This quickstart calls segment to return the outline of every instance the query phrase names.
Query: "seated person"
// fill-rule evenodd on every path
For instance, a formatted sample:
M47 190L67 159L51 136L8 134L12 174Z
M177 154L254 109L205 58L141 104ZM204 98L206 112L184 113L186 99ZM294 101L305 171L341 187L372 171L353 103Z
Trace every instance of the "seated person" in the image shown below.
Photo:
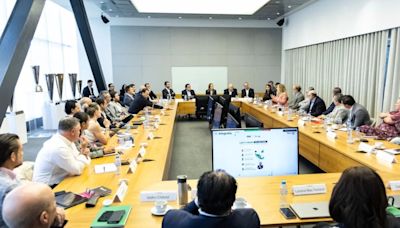
M326 109L325 103L323 99L318 96L315 90L311 90L310 92L309 90L310 104L307 110L306 109L306 113L312 116L317 117L321 115Z
M159 109L162 109L163 107L156 104L155 104L149 100L148 99L149 95L149 91L147 88L143 88L140 92L140 93L129 108L128 112L132 114L136 114L142 110L147 106L152 107Z
M399 223L395 217L386 214L386 208L389 206L384 183L378 174L373 170L367 167L352 167L345 170L333 190L329 205L329 211L332 219L339 223L334 226L330 226L327 224L319 224L315 227L323 228L321 227L371 228L375 228L379 227L384 228L400 227Z
M85 108L87 108L92 102L93 101L89 98L87 97L83 97L79 100L80 110L85 110Z
M327 108L325 112L323 112L323 115L327 115L332 112L335 107L336 107L333 101L330 106ZM340 87L335 87L332 92L333 94L334 97L337 94L341 94L342 92Z
M330 118L334 124L341 124L345 123L348 118L349 114L349 110L345 108L342 102L343 95L339 93L339 94L334 95L333 100L334 105L335 103L335 107L332 112L325 116L326 115L322 115L319 117L323 119L327 118Z
M396 102L395 106L395 110L391 112L387 113L381 113L379 117L383 120L383 123L382 123L375 128L367 125L364 125L360 127L360 131L365 133L366 135L371 136L377 136L379 140L380 139L391 140L392 138L399 137L400 135L400 97Z
M305 95L305 99L299 103L299 111L305 113L308 108L309 108L311 95L310 96L309 91L314 90L314 87L309 87L307 91L306 89Z
M289 108L293 109L294 110L298 110L300 107L299 103L305 99L303 94L301 92L301 86L299 85L294 85L293 87L294 95L293 99L289 103Z
M171 83L169 81L165 81L164 84L165 87L162 91L162 98L165 99L169 99L167 98L174 99L175 99L175 94L171 87Z
M197 185L197 198L181 210L172 210L168 211L163 220L162 224L162 228L198 227L217 228L222 227L237 228L242 227L251 228L260 227L260 221L256 212L252 209L240 209L232 210L231 208L234 202L237 188L237 184L235 179L224 171L221 170L205 172L200 178Z
M156 100L157 98L156 94L151 90L151 86L150 83L146 83L144 84L145 88L146 88L150 91L149 95L149 99L152 100Z
M111 101L109 103L106 109L106 112L107 116L108 116L115 121L118 121L122 119L126 116L127 110L127 109L120 104L120 97L118 93L114 91L110 92Z
M95 104L96 102L98 106L99 106L101 115L100 116L97 120L101 127L106 128L111 128L115 127L115 126L110 118L106 115L105 111L108 105L108 103L106 99L104 97L100 96L95 100ZM109 127L106 127L107 126Z
M244 87L241 92L242 99L243 98L247 97L251 98L254 98L255 96L254 89L250 88L249 83L247 82L245 82L243 86L244 86Z
M214 88L214 87L213 83L209 83L208 88L205 93L207 94L205 95L210 95L212 96L217 95L217 92Z
M185 90L182 90L182 97L185 101L186 100L194 99L196 95L194 91L194 89L193 91L190 84L186 84L185 86Z
M65 104L65 112L67 115L67 116L71 117L76 113L81 111L80 106L77 101L73 100L67 100Z
M134 84L130 84L130 85L125 86L125 92L123 101L123 105L127 107L130 107L131 103L132 104L135 97L135 86Z
M276 95L276 87L274 86L274 82L273 81L269 81L268 84L270 85L273 95Z
M275 95L270 84L266 84L266 89L265 93L263 97L263 101L271 100L273 95Z
M85 137L89 140L90 143L93 143L98 142L104 145L108 143L108 141L110 138L110 130L109 132L110 123L106 121L105 124L105 129L101 127L97 120L101 117L101 113L100 108L96 103L94 103L88 107L85 111L89 116L88 127L84 132Z
M288 105L288 99L289 99L287 94L286 89L284 85L279 83L276 88L277 89L276 96L273 96L272 94L272 101L277 104L279 105L286 106Z
M113 83L109 83L108 86L108 91L109 93L117 91L115 89L115 87Z
M232 83L231 82L228 86L228 88L224 90L224 95L228 95L232 97L236 97L238 94L236 87L235 89Z
M350 110L349 118L350 122L352 128L355 129L360 126L365 125L371 125L372 121L371 122L369 114L365 107L360 104L356 103L353 97L349 95L345 95L342 100L342 103L345 105L343 106L349 110Z
M80 175L86 166L90 164L91 161L88 150L79 151L74 143L80 138L80 131L81 127L79 121L75 118L69 117L59 120L58 133L54 135L48 140L43 145L37 156L35 163L33 175L33 181L44 183L50 186L54 186L60 183L65 177L73 175Z
M28 183L17 187L8 193L4 200L3 207L3 217L5 222L9 228L47 228L53 226L58 227L64 224L64 215L61 217L58 216L57 211L55 196L50 187L41 183Z

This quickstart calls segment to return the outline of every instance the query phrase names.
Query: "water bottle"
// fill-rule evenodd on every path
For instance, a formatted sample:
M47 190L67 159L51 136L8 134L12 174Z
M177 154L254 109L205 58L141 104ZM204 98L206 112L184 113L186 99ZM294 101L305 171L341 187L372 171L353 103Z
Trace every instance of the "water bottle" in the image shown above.
M116 173L116 175L120 175L121 169L121 161L120 154L117 152L115 156Z
M360 128L358 127L356 127L355 131L356 139L360 140L361 138Z
M286 180L282 180L281 182L280 189L280 208L286 208L288 207L287 198L288 192Z
M185 175L179 175L178 177L177 175L178 189L178 203L179 207L184 207L188 202L188 191L187 176Z
M289 107L288 112L287 119L288 121L292 121L292 109L290 108Z
M351 144L353 143L352 130L353 130L351 126L351 122L349 118L346 123L347 131L347 143Z

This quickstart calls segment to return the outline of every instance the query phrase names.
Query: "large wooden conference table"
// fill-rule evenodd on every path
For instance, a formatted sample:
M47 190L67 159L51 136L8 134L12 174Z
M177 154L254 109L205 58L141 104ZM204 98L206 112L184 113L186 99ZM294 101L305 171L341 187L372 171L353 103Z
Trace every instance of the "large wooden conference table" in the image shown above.
M140 192L147 191L176 190L177 186L176 181L166 181L169 171L170 160L173 147L175 119L178 114L193 114L194 108L194 101L186 101L178 100L169 105L170 110L165 111L166 114L161 116L161 123L158 129L150 130L156 137L151 140L146 139L149 131L141 126L137 129L129 130L135 139L135 147L126 150L121 158L134 160L139 152L139 145L143 142L148 142L145 158L153 161L139 163L135 173L127 174L128 166L123 166L120 176L114 173L98 174L94 172L94 165L114 162L114 157L105 157L92 160L92 164L80 176L68 177L57 186L54 191L64 190L79 193L83 192L88 188L94 188L100 186L105 186L113 190L112 195L100 199L95 208L85 208L84 204L76 206L66 210L66 215L69 222L66 227L89 227L102 205L103 200L112 199L121 180L128 180L128 190L123 202L112 205L133 205L126 227L161 227L162 217L152 216L150 210L155 203L140 201ZM280 226L313 223L321 221L329 221L329 218L319 219L309 219L303 220L297 219L287 220L279 213L279 185L282 179L287 180L290 194L292 185L325 183L328 190L326 194L303 196L293 196L289 194L288 199L290 203L299 202L329 201L334 184L338 181L341 171L348 167L359 165L371 167L379 173L386 183L391 180L400 180L400 164L389 164L378 161L375 156L356 152L359 143L347 144L345 133L338 132L338 139L334 140L328 139L325 132L316 125L307 124L303 127L299 127L299 133L300 154L328 173L324 174L312 174L293 176L242 178L237 178L238 186L237 197L244 197L258 213L262 226ZM287 122L287 118L262 107L238 99L234 104L240 106L242 113L249 113L263 122L265 127L297 127L297 119ZM114 136L106 147L117 147L117 140ZM389 148L397 147L385 141L384 145ZM196 187L196 180L190 180L191 187ZM152 114L159 115L161 110L154 110ZM391 195L397 193L387 189L387 193ZM172 206L177 208L176 202L168 202ZM375 144L374 140L370 140L370 144Z

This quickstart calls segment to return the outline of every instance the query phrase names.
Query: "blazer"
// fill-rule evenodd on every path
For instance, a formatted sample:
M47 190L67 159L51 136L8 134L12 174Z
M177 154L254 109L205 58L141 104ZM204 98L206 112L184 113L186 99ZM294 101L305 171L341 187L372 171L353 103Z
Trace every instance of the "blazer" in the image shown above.
M207 89L205 93L207 94L205 95L217 95L217 91L215 89L211 91L211 94L209 89Z
M248 97L254 98L255 97L254 90L255 89L250 88L249 91ZM246 97L246 90L244 89L242 89L242 98Z
M152 100L157 99L157 95L152 91L150 91L149 98Z
M290 101L289 108L296 110L298 110L300 108L300 104L299 103L305 99L304 95L300 92L298 92L294 95L293 100Z
M126 107L130 107L134 100L135 96L135 94L134 94L131 96L127 94L129 93L125 93L123 100L123 105L128 106Z
M275 95L272 90L266 90L264 96L263 97L263 101L271 100L272 99L271 95Z
M315 99L314 104L312 104L312 100L310 100L310 104L306 111L306 113L310 113L312 116L316 117L321 115L326 109L325 103L318 95Z
M354 129L360 126L365 125L371 125L372 121L371 120L368 112L365 107L360 104L356 103L355 103L350 111L350 119L352 128Z
M229 215L220 217L211 217L199 214L197 205L193 201L181 210L171 210L167 212L163 219L162 224L162 228L195 228L199 227L216 228L260 228L260 221L258 216L254 209L241 209L233 210Z
M195 98L196 94L195 94L194 90L190 90L191 96L189 99ZM188 95L187 90L182 90L182 94L181 92L182 96L182 98L186 95L187 96Z
M234 88L231 95L229 96L234 97L236 97L238 94L237 90L238 89ZM229 95L229 89L225 89L224 91L224 95Z
M87 85L83 90L82 95L84 97L91 97L95 96L94 93L94 92L93 88L89 88Z
M168 95L171 95L171 98L174 99L175 99L175 94L173 90L172 89L168 89L170 90L170 94L166 88L165 87L162 91L162 97L163 99L167 99Z
M154 108L161 109L164 107L157 105L150 101L142 95L140 94L134 99L130 107L129 108L128 112L132 114L136 114L142 110L143 110L144 107L149 106L153 106Z
M334 110L325 117L327 117L332 118L334 123L337 124L341 124L346 123L346 121L348 118L349 114L349 110L347 109L342 105L338 106L335 106Z
M329 114L334 110L335 106L335 105L333 101L328 108L327 108L325 112L323 112L323 115L328 115Z

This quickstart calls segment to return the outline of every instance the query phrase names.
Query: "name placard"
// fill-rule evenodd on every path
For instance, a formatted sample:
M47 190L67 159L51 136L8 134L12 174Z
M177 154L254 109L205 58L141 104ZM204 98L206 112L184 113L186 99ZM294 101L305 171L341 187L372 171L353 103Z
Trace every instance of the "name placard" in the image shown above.
M139 153L142 158L144 158L144 157L146 153L146 149L143 147L142 146L139 150Z
M328 130L327 135L328 139L335 140L337 138L337 134L335 132L329 131Z
M294 185L292 188L293 194L296 195L308 195L319 194L323 194L327 192L327 188L325 184L309 184L307 185Z
M137 162L135 160L131 161L131 162L129 166L128 171L127 173L130 174L134 173L136 170L137 166Z
M161 200L172 201L176 201L177 199L177 191L142 191L140 194L140 200L143 202L149 202Z
M276 113L280 116L283 116L284 114L284 112L283 111L279 111Z
M151 132L149 133L148 134L147 139L150 140L152 140L154 137L153 133Z
M305 121L300 119L298 121L298 126L305 126Z
M121 181L120 184L119 188L118 189L114 198L113 202L122 202L125 196L128 189L128 186L125 181Z
M398 181L391 181L387 182L389 183L389 188L393 191L399 191L400 189L400 180L396 180Z
M396 160L394 155L387 153L383 151L377 151L376 157L378 160L389 164L396 163Z

